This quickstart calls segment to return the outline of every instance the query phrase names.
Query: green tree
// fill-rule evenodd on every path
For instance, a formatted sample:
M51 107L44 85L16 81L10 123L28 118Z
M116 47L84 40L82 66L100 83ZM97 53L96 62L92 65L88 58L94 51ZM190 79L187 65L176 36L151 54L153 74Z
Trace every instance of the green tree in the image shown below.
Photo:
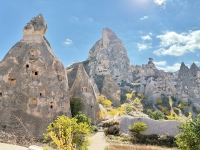
M198 115L197 118L193 119L193 121L187 121L183 123L182 124L179 128L180 134L179 134L176 136L175 137L176 140L175 141L178 146L181 150L199 150L200 148L200 115Z
M164 119L165 116L164 113L160 112L162 111L155 110L157 111L153 111L149 109L147 111L148 116L153 119L157 120L161 120Z
M61 150L87 150L87 145L89 144L89 140L84 136L88 133L89 133L89 128L88 124L84 122L85 123L79 122L81 123L77 123L77 119L75 118L73 118L71 119L66 116L62 115L64 116L59 116L54 122L50 123L48 127L47 128L47 134L43 135L45 136L45 141L50 141L51 144L55 145Z
M83 106L83 102L81 98L73 98L70 102L70 104L72 116L73 117L77 115L79 111L81 111Z

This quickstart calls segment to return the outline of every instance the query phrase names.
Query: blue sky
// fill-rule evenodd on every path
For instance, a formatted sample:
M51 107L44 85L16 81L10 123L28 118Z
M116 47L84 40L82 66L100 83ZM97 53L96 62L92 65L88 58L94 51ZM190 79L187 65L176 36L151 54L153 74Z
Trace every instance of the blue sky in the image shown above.
M179 67L182 61L189 66L192 62L196 62L199 67L200 63L200 0L61 0L57 1L53 0L36 0L32 1L24 0L7 0L1 2L0 9L0 61L14 44L21 40L23 27L35 16L41 13L45 19L48 26L46 37L50 43L53 50L57 56L63 63L66 67L76 61L81 61L86 60L90 49L101 37L102 29L106 27L111 28L124 43L126 49L132 65L136 65L147 64L149 56L153 58L156 65L159 69L163 69L167 71L176 71Z

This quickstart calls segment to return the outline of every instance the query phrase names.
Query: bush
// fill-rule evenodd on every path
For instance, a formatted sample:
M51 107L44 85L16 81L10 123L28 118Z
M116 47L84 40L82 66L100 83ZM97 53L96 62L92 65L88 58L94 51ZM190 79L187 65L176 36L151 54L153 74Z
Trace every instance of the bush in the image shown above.
M98 99L98 103L103 105L110 106L112 105L112 102L104 97L103 96L99 96Z
M105 135L109 135L107 134L112 135L119 135L120 129L119 125L115 125L111 126L109 128L105 128L104 131Z
M45 141L50 141L51 144L57 146L60 150L64 150L79 149L77 150L87 149L87 145L89 144L89 140L84 136L89 133L89 128L88 124L84 123L77 123L77 119L73 118L71 119L66 116L62 115L64 116L59 116L54 122L50 123L48 127L47 128L47 134L43 135L45 136Z
M73 118L77 119L77 123L85 123L89 126L90 130L90 134L91 133L95 132L95 127L91 125L91 118L87 117L86 115L81 112L77 112L79 113Z
M73 98L70 102L70 104L72 116L73 117L77 115L79 111L81 111L83 106L83 102L81 98Z
M134 124L130 126L129 130L135 132L139 133L146 130L147 129L147 125L145 123L141 122L135 122Z
M148 116L153 119L158 120L164 119L165 116L164 115L162 112L157 110L155 111L154 112L149 109L147 111Z
M127 104L125 107L126 114L127 113L129 113L134 110L132 108L131 106Z
M182 124L179 128L180 134L176 136L175 137L176 141L175 141L179 148L185 150L199 150L200 148L200 141L199 143L200 139L200 115L198 115L197 118L193 119L193 121L190 121L183 123Z

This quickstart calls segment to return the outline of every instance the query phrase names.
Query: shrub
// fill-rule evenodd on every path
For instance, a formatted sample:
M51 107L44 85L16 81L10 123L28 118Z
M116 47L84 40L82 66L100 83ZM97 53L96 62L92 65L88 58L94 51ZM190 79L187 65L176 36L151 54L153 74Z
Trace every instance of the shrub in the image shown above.
M73 117L77 115L79 111L81 111L83 106L83 102L81 98L73 98L70 102L70 104L72 116Z
M129 130L135 132L139 133L146 130L147 129L147 125L145 123L141 122L135 122L134 124L130 126Z
M64 116L59 116L54 122L50 123L48 127L47 128L47 134L43 135L45 136L45 141L50 141L51 143L51 144L55 145L61 150L67 150L76 149L80 150L83 149L87 149L87 145L89 144L89 140L84 136L88 133L89 133L89 128L88 124L84 123L77 123L77 119L73 118L71 119L66 116L62 115Z
M119 125L115 125L111 126L109 128L105 128L104 131L105 135L109 135L107 134L112 135L119 135L120 129Z
M157 110L155 111L154 112L149 109L147 111L148 116L153 119L158 120L164 119L165 116L164 115L162 112Z
M199 144L200 138L200 115L198 115L197 118L193 119L193 121L188 121L184 123L182 123L182 124L179 128L180 134L176 136L175 137L176 141L175 141L179 148L185 150L199 150L200 148L200 142Z
M134 100L135 103L140 103L141 101L137 96Z
M99 96L98 99L98 103L103 105L110 106L112 105L112 102L104 97L103 96Z
M134 110L132 108L131 106L127 104L126 106L125 104L125 109L126 113L129 113Z

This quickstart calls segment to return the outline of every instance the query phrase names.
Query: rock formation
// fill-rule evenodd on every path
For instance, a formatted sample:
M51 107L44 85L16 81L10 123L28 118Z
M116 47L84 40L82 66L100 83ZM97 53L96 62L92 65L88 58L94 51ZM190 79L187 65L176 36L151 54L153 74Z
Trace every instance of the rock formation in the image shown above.
M95 124L96 124L97 118L98 118L100 109L99 106L97 99L97 95L95 91L96 88L97 90L97 87L93 80L89 78L89 77L86 72L82 63L79 63L78 66L76 74L76 77L72 86L70 90L70 94L71 98L81 98L84 104L82 111L85 114L92 119L92 123Z
M0 126L6 125L7 130L11 131L18 134L18 135L23 134L26 132L29 136L33 136L37 138L42 138L48 124L53 121L57 115L65 114L66 115L71 116L70 105L69 103L68 84L67 74L63 65L57 58L53 52L47 40L45 39L44 35L46 32L47 26L41 14L31 20L24 28L23 33L23 39L14 45L1 62L0 65ZM23 131L25 126L27 130Z
M90 76L101 75L109 75L114 79L116 83L121 84L123 81L130 82L132 81L132 76L130 64L130 61L127 55L127 53L123 43L110 28L104 28L102 32L102 38L98 41L95 44L91 49L89 53L88 59L90 61L88 65L89 67L90 65L90 70L89 74Z
M199 98L200 100L200 70L196 65L195 63L192 64L190 68L190 69L183 63L182 63L179 71L177 85L176 84L177 92L176 91L178 100L183 100L187 102L188 100L189 99L196 103L200 103Z
M137 92L145 93L146 96L148 96L148 99L154 100L162 95L168 96L169 95L175 95L176 91L175 87L176 81L175 83L176 78L172 75L168 74L161 70L158 70L155 66L152 58L149 58L149 60L148 64L142 65L142 67L138 66L132 67L133 73L133 80L134 80L132 84L135 88L136 85L137 88L134 89L136 89ZM138 88L138 84L140 85L139 88Z
M101 90L101 95L102 93L105 97L106 95L106 98L112 101L114 107L115 106L120 106L121 91L119 87L112 78L111 76L105 76L103 83L103 86Z

